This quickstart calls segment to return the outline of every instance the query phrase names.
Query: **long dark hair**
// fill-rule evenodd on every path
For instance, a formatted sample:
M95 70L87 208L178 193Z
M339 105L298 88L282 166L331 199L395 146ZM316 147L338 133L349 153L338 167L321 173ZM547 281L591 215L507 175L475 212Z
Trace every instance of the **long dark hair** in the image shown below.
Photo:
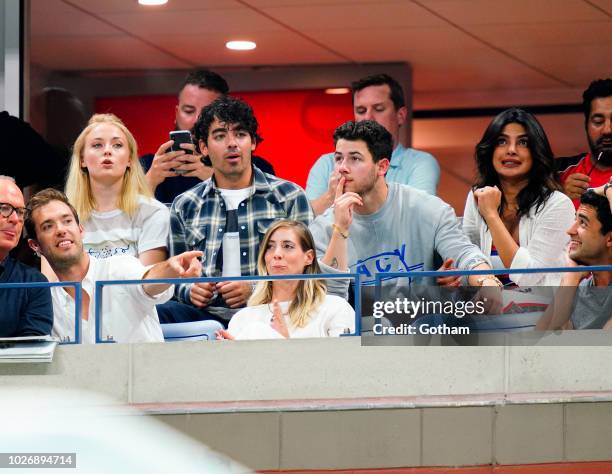
M525 128L528 139L528 145L532 158L532 165L529 175L528 183L519 193L517 197L518 210L517 217L527 215L532 207L536 205L536 213L543 206L554 191L560 189L553 167L554 156L547 137L542 126L533 115L520 108L510 108L497 115L490 123L475 150L475 157L478 174L473 190L486 186L498 186L502 192L502 199L498 214L502 215L507 204L500 183L499 177L493 166L493 155L498 139L502 133L505 126L511 123L516 123L521 125Z

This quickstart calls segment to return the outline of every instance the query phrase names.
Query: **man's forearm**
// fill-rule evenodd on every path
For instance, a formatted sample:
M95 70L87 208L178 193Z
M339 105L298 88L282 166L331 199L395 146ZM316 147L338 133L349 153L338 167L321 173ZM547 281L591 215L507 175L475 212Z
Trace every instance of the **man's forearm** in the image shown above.
M345 272L348 270L347 241L348 235L348 230L344 231L333 228L329 244L325 254L321 261L325 264L335 269Z
M320 197L310 201L311 206L315 215L316 216L320 215L333 204L333 196L326 191Z
M148 280L170 278L175 278L178 276L166 260L155 265L148 270L143 277L143 280ZM143 289L148 295L153 297L158 295L173 285L168 283L149 284L143 283Z
M575 296L580 280L579 273L569 273L564 276L561 281L560 286L552 302L548 307L545 312L537 323L535 329L538 330L553 330L562 329L570 319Z

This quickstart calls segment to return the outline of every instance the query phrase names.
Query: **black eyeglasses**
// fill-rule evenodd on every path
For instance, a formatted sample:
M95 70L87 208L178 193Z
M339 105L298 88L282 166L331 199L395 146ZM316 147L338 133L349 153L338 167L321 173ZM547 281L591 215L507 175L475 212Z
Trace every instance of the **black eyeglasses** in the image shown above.
M10 204L6 203L0 203L0 215L5 218L8 218L15 212L17 216L20 220L24 220L28 208L19 208L15 207Z

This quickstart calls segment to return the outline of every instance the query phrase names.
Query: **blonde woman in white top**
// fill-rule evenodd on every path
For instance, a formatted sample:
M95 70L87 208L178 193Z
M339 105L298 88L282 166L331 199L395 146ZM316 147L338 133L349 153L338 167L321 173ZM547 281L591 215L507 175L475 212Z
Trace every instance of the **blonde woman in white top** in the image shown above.
M75 142L65 190L68 198L77 211L85 230L84 247L91 257L104 258L116 255L131 255L138 258L144 265L150 265L167 259L167 239L169 231L169 212L163 204L153 199L138 158L137 146L134 137L120 119L112 114L94 114Z
M246 307L234 315L229 323L228 330L219 331L217 335L218 339L243 339L321 337L338 336L343 333L353 333L355 328L354 320L355 316L354 311L347 301L340 297L326 294L325 282L315 279L307 280L280 280L259 282ZM261 242L258 260L258 274L263 275L316 274L320 272L316 257L312 235L305 225L297 221L281 220L271 225Z

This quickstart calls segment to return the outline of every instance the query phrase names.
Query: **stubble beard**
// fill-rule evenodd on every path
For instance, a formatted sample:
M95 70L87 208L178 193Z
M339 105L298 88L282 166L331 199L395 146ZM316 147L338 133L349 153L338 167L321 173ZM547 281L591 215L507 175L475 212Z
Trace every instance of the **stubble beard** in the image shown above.
M214 172L219 174L223 176L226 180L231 181L239 181L243 176L249 172L249 170L252 166L252 161L245 159L243 154L241 161L233 165L225 163L223 167L215 168L213 167Z
M580 251L575 252L575 254L569 253L569 257L579 265L584 266L588 266L601 264L602 261L599 255L587 254L587 255Z
M366 183L363 184L359 189L355 191L363 200L367 199L368 195L372 193L375 188L377 181L377 176L373 176L371 180Z
M71 269L74 266L79 263L83 257L83 248L82 243L78 250L75 254L62 255L58 255L54 254L53 255L45 256L56 273L65 273Z

